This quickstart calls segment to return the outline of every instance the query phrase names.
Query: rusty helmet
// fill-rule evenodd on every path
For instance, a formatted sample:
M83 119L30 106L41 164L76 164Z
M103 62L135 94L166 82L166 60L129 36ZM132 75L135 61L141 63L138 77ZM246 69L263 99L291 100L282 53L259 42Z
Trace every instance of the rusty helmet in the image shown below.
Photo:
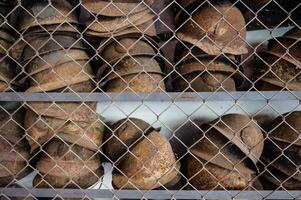
M301 159L300 161L301 156L300 151L301 153L301 147L297 145L290 145L290 143L282 142L276 141L278 140L273 140L273 142L269 140L267 140L265 144L265 149L262 158L263 162L267 163L271 163L275 169L276 169L284 174L288 176L292 176L293 178L298 180L301 181L301 173L299 173L297 168L295 167L301 165Z
M0 133L0 157L1 155L0 168L1 172L0 177L0 186L5 186L10 183L16 178L20 179L24 177L29 174L31 170L27 165L27 163L30 158L30 153L29 146L27 142L23 137L24 136L24 132L22 128L18 125L22 123L24 117L24 113L21 111L16 111L15 108L6 110L3 107L0 112L0 124L1 128ZM9 119L12 117L13 120Z
M145 0L142 4L140 0L134 1L133 0L127 1L114 1L114 3L109 2L111 1L99 0L83 0L82 3L85 9L92 13L100 15L112 17L125 16L129 14L134 14L142 11L148 9L148 8L144 3L148 4L149 5L153 4L154 0Z
M133 26L128 26L124 27L121 29L111 31L99 32L100 31L87 28L89 29L86 32L88 35L102 37L112 37L112 36L116 37L129 34L143 33L146 35L153 37L158 36L156 35L162 31L163 30L158 30L156 26L155 25L155 20L153 19L139 25ZM91 21L87 23L88 27L91 22Z
M204 55L196 58L194 57L189 60L185 61L179 65L176 69L177 73L174 77L173 82L174 87L176 91L183 91L188 88L189 92L192 89L196 91L214 91L219 90L236 91L236 87L240 86L243 80L242 76L240 74L236 69L235 65L225 58L216 58L213 56Z
M141 39L138 37L129 35L129 36L118 38L116 42L116 40L111 40L102 45L101 46L100 50L102 59L107 63L111 64L126 56L131 56L146 55L155 56L157 53L156 47L157 47L156 43L150 39L149 38L145 39Z
M301 112L299 111L295 111L291 113L286 113L282 115L285 117L279 117L273 120L268 126L268 130L273 130L269 133L269 137L277 141L284 142L300 146L300 150L301 148L301 141L299 133L301 132L301 126L299 122L300 119L301 121Z
M260 129L255 121L244 115L238 114L230 114L222 116L220 119L215 120L210 123L212 127L218 131L227 138L233 143L256 165L263 151L264 141L263 135Z
M276 55L280 58L282 58L293 64L297 65L301 64L301 42L297 42L296 40L287 38L277 38L277 40L273 40L269 41L268 52L272 54Z
M133 57L126 57L113 65L114 66L106 65L102 66L99 70L96 76L103 80L102 82L106 82L115 79L119 77L122 77L133 74L146 73L153 73L160 74L163 76L165 75L162 71L161 67L157 61L151 57L145 56L137 56ZM114 71L111 70L114 69Z
M206 131L204 134L200 133L199 138L196 142L190 150L191 153L198 157L211 163L226 169L231 170L235 169L239 172L243 173L254 174L256 169L251 169L249 164L248 159L245 159L245 154L236 146L231 144L228 139L216 130L214 129L210 129L210 125L205 125L201 128Z
M244 18L242 14L239 9L234 6L230 3L226 1L220 4L203 4L198 10L193 13L191 18L183 24L177 33L178 38L184 41L192 44L198 47L202 50L208 54L213 55L217 55L225 53L236 55L246 54L248 52L245 41L246 35L246 23Z
M138 26L143 24L149 21L152 21L155 16L155 15L152 11L148 10L144 10L144 11L137 13L129 14L128 16L114 17L109 17L98 16L96 21L95 17L91 17L86 23L90 32L92 29L92 31L100 33L106 33L119 32L133 26Z
M286 88L290 90L300 90L301 88L300 82L301 80L301 75L299 75L300 69L296 67L296 66L300 65L296 61L296 60L286 56L284 57L279 53L275 53L268 51L262 51L264 52L260 52L261 57L263 58L264 62L262 62L262 69L261 69L263 72L267 72L260 80L279 87L280 89L282 88ZM274 73L269 72L270 68Z
M196 189L201 190L210 190L218 188L219 189L240 190L246 188L255 181L253 175L254 174L240 172L236 170L230 170L208 162L200 158L196 158L190 155L187 162L187 175L190 182Z
M121 159L127 151L128 147L130 147L134 144L138 142L139 140L143 139L143 136L148 134L151 131L155 129L151 126L151 125L144 121L140 119L134 118L128 118L120 120L112 125L111 129L114 134L115 137L111 137L105 145L106 155L114 162Z
M120 164L118 164L118 169L113 174L113 185L117 188L123 188L132 189L136 188L149 190L157 188L163 185L167 184L172 181L177 177L180 164L177 162L171 146L168 140L157 131L153 130L139 142L132 148L131 153L128 153ZM136 157L139 155L139 158Z
M269 186L270 187L265 189L275 189L280 187L280 186L288 190L300 190L301 188L301 181L294 178L294 177L286 175L286 174L278 170L272 164L268 166L267 165L267 170L264 171L263 175L262 175L265 181L267 181L268 184L264 184Z
M48 154L44 153L40 159L37 164L37 169L40 173L33 179L33 185L37 187L49 187L49 186L58 188L60 187L75 188L78 186L81 188L85 188L89 187L95 183L99 181L103 173L100 156L94 152L82 147L76 145L72 145L69 143L65 143L58 139L53 139L45 146L45 150ZM69 151L71 147L72 151Z
M19 26L19 31L23 31L29 28L38 26L43 25L53 25L62 24L67 21L70 23L78 23L78 19L76 14L73 12L71 12L73 8L71 4L67 1L65 0L61 1L55 0L51 2L51 7L47 1L41 2L33 2L28 8L20 13L19 20L20 21Z
M127 75L113 79L107 82L106 83L103 87L105 91L110 92L139 92L143 93L148 92L160 92L165 91L166 87L165 86L164 78L162 74L154 73L148 73L142 72L144 73L136 73Z

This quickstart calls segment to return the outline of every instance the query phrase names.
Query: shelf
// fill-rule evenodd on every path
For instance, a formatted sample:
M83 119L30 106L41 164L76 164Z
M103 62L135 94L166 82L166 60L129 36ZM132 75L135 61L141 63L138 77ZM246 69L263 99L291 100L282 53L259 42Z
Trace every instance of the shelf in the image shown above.
M82 198L86 197L95 198L107 198L130 199L139 199L143 198L152 199L200 199L204 198L209 199L253 199L251 200L260 199L296 199L301 197L301 191L199 191L185 190L181 191L171 190L154 190L150 191L140 190L141 191L133 190L99 190L89 189L85 190L81 189L31 189L1 188L0 193L4 194L11 197L20 197L30 195L37 197L52 197L59 196L67 198Z
M240 92L206 92L196 93L192 92L174 93L165 92L157 93L93 93L36 93L14 92L6 92L0 93L0 102L42 102L52 101L59 102L113 102L125 102L129 101L134 102L148 101L181 102L186 101L190 102L197 101L262 101L301 100L301 92L297 91L268 91L270 92L262 91L244 91Z

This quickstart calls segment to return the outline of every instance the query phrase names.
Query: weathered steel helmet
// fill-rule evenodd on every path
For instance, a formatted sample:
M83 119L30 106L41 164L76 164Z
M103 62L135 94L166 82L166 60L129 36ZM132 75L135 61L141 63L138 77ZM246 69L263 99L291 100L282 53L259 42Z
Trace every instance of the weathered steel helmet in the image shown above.
M41 159L37 162L37 169L40 173L33 179L33 185L38 188L53 187L58 188L62 187L73 188L77 188L78 186L81 188L87 188L99 181L103 174L100 156L94 152L76 145L72 145L68 143L65 143L58 139L54 139L45 146L45 150L48 154L43 154Z
M229 114L221 117L221 118L214 121L210 123L214 129L218 130L222 134L238 147L242 152L246 154L246 156L250 158L252 162L256 165L256 164L260 157L263 151L264 141L263 135L260 129L256 123L248 117L244 115L236 114Z
M157 188L163 185L167 184L172 181L177 177L180 166L176 159L169 142L166 138L156 131L154 130L146 136L131 149L131 153L128 153L124 158L122 162L118 165L118 169L113 174L113 183L114 187L119 188L133 189L136 188L148 190Z
M165 86L164 77L162 74L154 73L149 73L141 72L139 73L131 74L121 77L116 78L107 82L106 83L103 87L105 91L110 92L139 92L143 93L148 92L160 92L165 91L166 87Z
M224 58L217 58L207 55L196 57L181 63L176 69L177 74L174 76L173 83L174 89L177 91L183 91L187 89L190 91L192 89L199 92L204 91L213 91L220 90L224 89L228 91L236 91L236 88L240 86L243 80L243 79L239 72L237 71L235 66L228 60Z
M29 146L27 142L23 137L24 136L24 132L22 128L18 125L21 124L25 114L21 111L15 111L15 107L13 110L6 110L3 108L1 108L0 115L0 127L1 125L0 133L1 137L0 138L0 157L1 155L0 168L1 171L0 176L0 186L6 186L10 183L16 178L20 179L24 177L29 174L31 170L27 165L28 160L30 159L30 155Z
M161 67L157 61L151 57L145 56L136 56L134 57L127 57L114 64L113 66L107 65L102 66L98 72L97 77L102 78L102 82L106 82L114 79L120 77L122 77L133 74L146 73L154 73L165 75L162 71Z
M157 53L155 42L150 39L144 40L146 39L140 39L139 37L131 36L127 36L123 38L122 38L112 41L106 42L99 51L101 52L101 58L107 63L112 63L118 61L118 60L127 56L135 56L144 55L155 56Z
M131 0L125 1L114 1L114 3L104 0L83 0L82 3L85 9L94 14L95 14L112 17L125 16L129 14L132 14L140 12L149 8L145 5L149 5L153 4L154 0L146 0L141 3L141 0L137 0L135 1Z
M216 130L214 129L210 129L211 126L205 125L201 128L207 133L202 134L201 132L197 141L190 150L190 152L199 158L226 169L230 170L234 169L241 173L254 174L257 169L252 167L248 159L245 159L245 154L236 146L231 144L228 139Z
M275 165L269 165L265 171L262 176L267 183L269 183L264 185L268 188L265 189L275 189L280 187L280 186L286 189L287 190L300 190L301 188L301 181L294 178L295 177L289 176L278 170L273 166Z
M270 141L266 141L265 145L265 149L262 157L262 161L267 164L269 164L270 163L273 167L282 173L288 176L290 176L297 180L301 181L301 174L296 167L301 165L301 159L300 161L301 156L300 154L301 150L300 146L294 145L290 146L290 143L280 142L276 140L273 140L273 142Z
M19 30L22 31L29 28L38 26L43 25L59 25L65 23L66 21L70 23L78 23L78 19L76 14L73 12L71 12L73 8L71 4L67 1L65 0L61 1L55 0L51 2L51 7L48 2L49 1L35 2L26 8L26 12L24 9L20 14L19 19Z
M192 44L198 47L208 54L213 55L218 55L222 53L225 53L237 55L245 54L248 52L245 41L246 35L246 23L242 14L239 9L234 6L228 2L224 2L220 4L206 4L202 5L199 9L192 13L192 17L182 25L177 34L178 38L184 41Z
M269 43L268 52L272 54L276 55L280 58L282 58L292 63L292 64L299 65L301 64L301 42L293 39L283 38L277 38L277 42L276 40L271 40Z
M137 142L142 139L143 139L144 134L145 136L151 131L155 129L151 126L151 125L144 121L140 119L134 118L127 118L129 119L124 119L120 120L114 124L113 124L111 129L113 133L114 136L109 139L105 146L106 154L110 159L114 162L121 159L127 151L127 149Z
M281 54L267 51L265 51L260 53L260 54L264 61L262 64L261 69L264 72L268 72L265 76L260 79L261 81L266 82L270 84L278 86L280 89L285 88L289 89L290 90L300 90L301 86L300 82L301 80L300 69L296 67L296 62L292 63L293 59L281 56ZM270 67L274 73L270 73L269 71Z
M280 90L284 88L291 90L301 90L301 79L300 70L299 66L301 65L301 42L299 41L301 34L300 29L294 28L279 38L270 40L268 45L268 49L259 53L263 61L258 70L259 72L259 77L262 73L266 73L260 80L261 84L259 84L258 89L269 90L273 89ZM269 72L270 68L274 73ZM269 83L270 87L267 85Z
M287 143L292 143L295 145L299 145L301 150L301 141L300 136L301 128L301 124L299 123L301 119L301 112L299 111L294 111L296 112L282 114L285 117L279 117L270 123L268 129L273 131L269 132L269 137L274 140Z
M190 156L187 162L187 175L190 182L196 189L201 190L223 189L234 190L242 190L254 185L257 180L254 178L254 174L250 173L245 173L235 170L230 170L208 162L200 158L196 158L192 156Z
M114 18L108 17L110 18L98 16L96 21L94 17L90 19L87 23L88 25L88 29L96 32L103 33L110 32L108 33L115 32L119 32L133 26L138 26L152 20L155 16L153 12L149 10L146 10L141 12L128 15L129 16L115 17Z

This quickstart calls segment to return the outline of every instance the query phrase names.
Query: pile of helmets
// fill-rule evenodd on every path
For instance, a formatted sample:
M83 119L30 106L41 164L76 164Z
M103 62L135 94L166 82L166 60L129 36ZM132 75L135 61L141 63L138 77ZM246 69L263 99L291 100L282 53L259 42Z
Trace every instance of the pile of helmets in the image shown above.
M0 51L0 91L5 91L13 89L14 89L18 86L14 80L16 73L16 65L14 65L13 60L10 58L9 53L10 50L15 41L14 33L13 30L5 19L5 18L10 10L11 6L9 1L1 0L3 1L0 1Z
M99 116L95 113L96 107L96 103L66 102L55 103L41 102L33 102L28 104L24 125L27 131L27 139L31 148L31 153L36 153L43 148L43 152L37 164L38 175L34 178L34 186L39 187L75 187L86 188L98 181L102 172L100 156L96 153L102 143L104 129L104 125ZM92 79L92 69L88 62L89 58L84 44L77 35L78 31L78 16L73 12L73 7L66 1L53 0L51 3L47 1L32 2L20 13L19 20L19 31L23 33L24 46L21 60L26 72L26 76L22 80L28 84L27 92L90 92L94 90Z
M258 170L257 163L262 153L264 145L263 140L263 135L256 122L246 116L238 114L229 114L223 116L219 119L215 120L208 124L203 125L199 137L195 138L196 141L190 149L191 154L188 159L186 168L189 181L194 188L198 190L224 189L231 190L239 190L256 188L261 190L262 186L256 177L256 173Z
M240 56L248 52L245 41L246 37L246 23L240 10L229 2L225 1L218 3L203 2L192 0L179 0L179 4L185 9L179 11L176 17L176 22L178 29L177 36L181 41L176 49L175 58L177 62L176 70L176 74L173 78L173 86L176 91L218 91L222 90L229 91L236 91L242 82L239 66Z
M172 27L171 20L165 20L170 17L169 12L160 10L160 8L165 8L165 1L148 0L144 1L137 0L133 1L131 0L112 2L105 0L93 1L95 0L81 0L82 13L86 26L85 32L89 39L94 38L88 36L95 36L103 39L98 49L98 53L100 56L101 63L97 75L102 90L106 92L156 92L165 91L165 83L163 69L165 64L157 57L164 56L158 52L159 48L157 42L152 39L156 37L160 34L166 32L167 27Z
M12 183L16 180L21 179L27 175L31 172L28 162L30 159L30 153L29 146L24 136L24 131L22 127L24 115L24 111L20 109L16 111L16 109L7 109L1 108L0 115L0 186L4 187Z
M111 129L112 133L109 134L108 141L105 145L105 152L107 156L114 165L113 178L113 186L118 189L136 189L149 190L176 183L179 179L180 163L176 161L175 155L169 142L165 137L161 135L159 129L155 129L149 124L142 120L134 118L127 118L119 121L112 125Z
M301 160L301 143L300 134L301 128L300 124L301 116L301 111L294 111L296 112L286 113L282 116L275 119L270 123L266 125L268 138L265 142L265 147L262 159L265 164L265 170L263 174L264 179L267 183L265 189L275 189L281 187L288 190L301 190L301 174L300 170Z
M101 45L102 49L100 55L101 59L103 59L103 64L99 69L97 75L100 81L100 85L104 91L109 92L156 92L165 91L164 73L164 63L159 55L157 43L149 37L140 37L136 35L126 35L128 36L116 38L108 41Z
M156 36L157 33L155 25L155 21L156 14L150 7L150 5L154 4L156 0L148 0L142 1L138 0L132 1L133 0L121 1L113 2L105 0L83 0L82 5L88 12L89 18L86 23L88 35L94 35L100 37L105 37L118 36L133 33L137 33L142 32L148 35L152 36Z
M268 46L268 50L260 52L261 57L262 61L258 70L260 75L256 78L260 80L257 84L257 89L262 90L279 90L283 89L292 90L301 90L301 71L299 67L301 63L301 44L300 40L301 34L301 30L298 28L294 28L282 36L274 39L270 40Z

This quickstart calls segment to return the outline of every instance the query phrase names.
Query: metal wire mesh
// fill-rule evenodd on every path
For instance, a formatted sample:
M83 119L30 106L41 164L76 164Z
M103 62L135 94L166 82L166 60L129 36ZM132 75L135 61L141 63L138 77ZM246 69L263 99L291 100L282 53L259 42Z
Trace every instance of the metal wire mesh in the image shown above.
M301 195L300 91L301 33L300 23L301 5L298 1L268 0L251 1L247 0L179 0L157 1L58 0L16 1L0 0L0 104L0 199L35 199L42 198L65 199L86 199L103 198L126 199L299 199Z

